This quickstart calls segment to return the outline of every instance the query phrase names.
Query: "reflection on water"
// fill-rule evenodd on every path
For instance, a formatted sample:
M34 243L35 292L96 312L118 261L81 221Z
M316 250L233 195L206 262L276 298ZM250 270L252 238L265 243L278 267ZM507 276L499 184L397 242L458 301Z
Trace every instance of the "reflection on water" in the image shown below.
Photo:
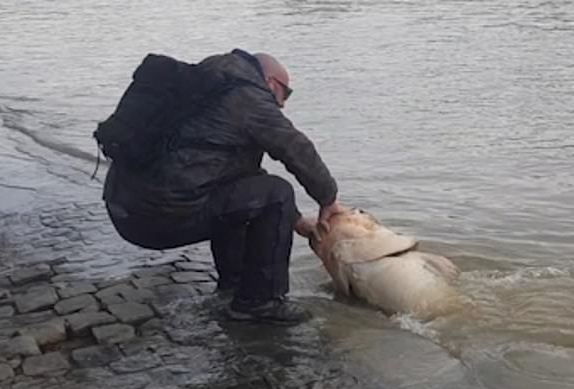
M405 316L388 321L360 304L346 319L334 309L315 304L319 314L338 324L325 329L353 361L376 361L376 354L389 363L384 346L394 341L372 330L359 316L424 335L459 357L485 388L574 388L574 373L570 372L574 334L574 286L571 262L574 257L574 178L572 173L574 108L574 3L567 1L520 0L500 1L313 1L293 0L175 1L165 4L147 0L132 4L98 0L87 5L67 0L43 3L4 0L0 5L3 45L0 55L0 116L5 140L0 150L12 159L2 169L19 174L0 174L0 186L32 188L50 178L12 165L17 161L40 160L51 174L84 185L91 168L81 161L95 156L91 135L96 123L111 112L135 67L147 52L167 53L192 62L212 53L239 47L255 51L270 51L290 66L295 92L285 112L314 140L340 184L342 201L364 208L398 231L419 237L430 250L450 257L464 270L458 286L470 305L466 310L425 324ZM332 299L323 271L302 240L298 240L294 252L294 295ZM315 207L298 187L298 200L303 211L315 212ZM36 151L42 148L58 149L62 158ZM380 347L369 349L365 345L374 338L381 339ZM284 173L280 166L267 162L270 171ZM353 335L341 341L343 333Z

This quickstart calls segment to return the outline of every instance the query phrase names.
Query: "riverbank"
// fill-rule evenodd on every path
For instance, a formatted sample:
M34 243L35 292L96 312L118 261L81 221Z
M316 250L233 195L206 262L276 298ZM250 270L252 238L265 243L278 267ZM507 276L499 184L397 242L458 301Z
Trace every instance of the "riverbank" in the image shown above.
M96 388L120 386L126 389L219 388L375 388L421 387L452 388L472 387L463 364L432 342L394 327L378 312L339 303L331 299L301 292L298 284L314 290L322 272L295 275L293 294L316 315L311 322L291 328L228 322L221 313L226 303L212 292L215 287L215 273L206 244L165 252L143 250L121 241L108 220L100 196L101 182L88 180L89 164L44 150L45 164L40 158L14 158L6 144L2 158L2 206L0 213L0 387L9 389ZM41 182L26 177L31 170L34 177L45 177Z

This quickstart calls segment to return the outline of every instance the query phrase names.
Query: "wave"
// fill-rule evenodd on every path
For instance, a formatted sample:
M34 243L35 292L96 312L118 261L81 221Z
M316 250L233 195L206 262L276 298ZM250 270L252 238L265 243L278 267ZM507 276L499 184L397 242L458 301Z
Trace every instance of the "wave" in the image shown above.
M63 143L58 139L41 134L33 128L39 128L44 127L36 117L37 113L33 111L29 110L12 108L5 105L0 105L0 117L2 120L2 126L10 130L15 131L26 136L39 145L56 152L62 154L82 160L90 162L96 162L98 158L97 155L79 149L69 144ZM101 163L106 165L109 162L102 158Z

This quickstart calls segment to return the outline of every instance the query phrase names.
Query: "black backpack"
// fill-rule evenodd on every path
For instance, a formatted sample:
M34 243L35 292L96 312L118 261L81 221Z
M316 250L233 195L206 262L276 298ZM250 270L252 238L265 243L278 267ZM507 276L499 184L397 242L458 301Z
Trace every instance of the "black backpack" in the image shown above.
M200 64L189 64L164 55L148 54L133 74L133 79L121 98L114 112L104 121L99 123L93 135L105 157L133 169L140 170L145 168L167 150L177 136L177 130L181 122L199 113L216 99L234 87L236 83L223 74L213 72Z

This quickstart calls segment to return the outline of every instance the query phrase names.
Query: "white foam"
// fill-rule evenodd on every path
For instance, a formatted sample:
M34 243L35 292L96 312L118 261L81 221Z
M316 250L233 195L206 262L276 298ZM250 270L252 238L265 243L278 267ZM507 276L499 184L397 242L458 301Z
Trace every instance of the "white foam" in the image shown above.
M439 337L437 331L431 328L432 322L424 322L416 318L411 314L396 314L391 319L394 323L398 324L401 329L408 331L420 336L430 339L430 340L437 341Z

